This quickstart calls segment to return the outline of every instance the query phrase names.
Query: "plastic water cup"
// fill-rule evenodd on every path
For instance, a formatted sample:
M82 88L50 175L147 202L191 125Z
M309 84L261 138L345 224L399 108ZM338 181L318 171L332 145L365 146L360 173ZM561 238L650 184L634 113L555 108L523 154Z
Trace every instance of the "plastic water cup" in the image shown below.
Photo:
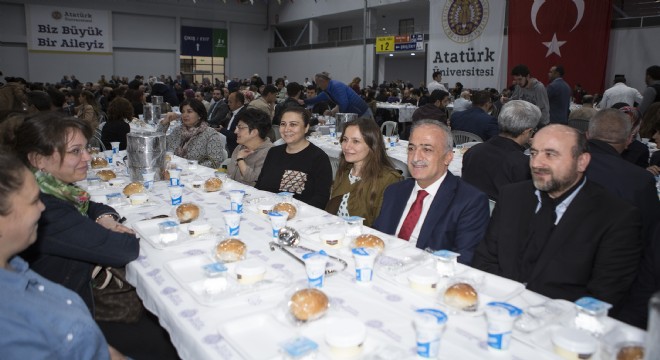
M445 329L448 318L446 314L440 310L427 308L416 310L413 319L413 324L416 334L417 353L420 358L437 358L439 351L441 336Z
M502 302L490 302L487 305L485 310L488 324L488 345L489 349L499 351L505 351L509 349L512 335L512 331L516 318L522 314L522 310L510 304Z
M344 219L346 227L346 237L356 237L362 234L362 231L364 218L363 218L357 216L345 217Z
M225 222L225 226L226 232L228 237L234 236L238 236L240 232L240 224L241 216L238 212L231 210L223 211L223 217Z
M373 275L374 263L379 251L378 249L366 248L353 248L352 252L355 262L356 277L356 281L359 283L366 284L372 282Z
M230 190L229 193L231 204L231 210L235 211L239 214L243 212L243 198L245 194L245 191L241 190Z
M108 164L112 165L113 164L113 160L114 154L113 150L108 150L104 151L105 156L107 160Z
M188 168L189 171L196 171L198 168L198 161L196 160L187 160Z
M143 183L144 187L148 190L150 190L152 189L154 185L154 181L155 173L153 172L147 172L142 174L143 179Z
M272 227L272 233L273 239L277 240L279 238L279 234L280 230L286 226L288 217L288 214L284 212L274 212L270 211L268 215L270 219Z
M308 283L310 287L319 288L323 288L324 278L327 262L329 257L325 251L321 250L320 252L316 252L308 253L302 256L302 258L305 263L306 271L308 278Z
M182 185L171 185L170 184L169 189L171 200L171 205L178 205L182 203L183 187Z
M171 169L169 170L170 178L170 185L172 186L176 186L181 185L181 169Z
M120 142L111 142L110 145L111 143L112 150L114 154L118 154L119 152L119 146Z

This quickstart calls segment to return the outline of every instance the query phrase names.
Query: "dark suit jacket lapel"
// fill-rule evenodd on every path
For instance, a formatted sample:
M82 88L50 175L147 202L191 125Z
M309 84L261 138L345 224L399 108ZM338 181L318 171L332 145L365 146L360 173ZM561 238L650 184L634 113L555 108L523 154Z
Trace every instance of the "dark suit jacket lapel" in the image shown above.
M458 183L458 179L451 172L447 172L447 174L432 202L423 224L417 242L417 247L421 249L425 249L431 241L432 233L438 222L446 215L455 196ZM439 241L443 239L435 239Z
M592 195L590 183L586 183L571 203L555 228L548 242L542 252L532 274L529 279L530 283L541 274L544 269L555 256L556 252L566 243L572 241L578 241L581 239L576 239L574 235L576 227L577 229L585 217L588 210L584 205L590 203Z
M239 110L234 118L234 120L231 124L230 128L227 130L233 133L235 131L238 121L238 119L242 113L246 108L245 106ZM231 116L231 111L230 114Z
M414 179L409 179L402 182L400 188L396 193L392 194L395 198L389 200L394 203L393 210L388 215L388 220L387 229L386 233L393 234L395 237L398 224L401 218L407 214L403 213L409 197L411 192L415 185Z

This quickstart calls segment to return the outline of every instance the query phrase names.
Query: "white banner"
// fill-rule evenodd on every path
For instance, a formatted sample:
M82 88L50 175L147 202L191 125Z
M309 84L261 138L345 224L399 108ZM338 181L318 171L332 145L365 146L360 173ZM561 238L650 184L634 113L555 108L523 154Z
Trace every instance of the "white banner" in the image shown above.
M429 29L427 79L431 81L433 72L440 71L442 75L442 82L448 84L451 89L456 82L461 82L465 88L499 88L503 84L500 80L506 80L506 74L501 74L501 65L505 49L504 42L505 2L500 0L430 0L430 24Z
M112 54L112 44L111 14L109 11L74 8L66 8L58 6L48 6L26 5L28 47L29 51L78 53L85 54Z

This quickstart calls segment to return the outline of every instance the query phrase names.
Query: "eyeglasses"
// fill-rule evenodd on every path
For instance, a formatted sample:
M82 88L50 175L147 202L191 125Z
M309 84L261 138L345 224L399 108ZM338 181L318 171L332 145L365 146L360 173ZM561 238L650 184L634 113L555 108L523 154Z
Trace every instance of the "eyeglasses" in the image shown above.
M236 128L241 131L245 129L249 129L249 126L238 126L237 124Z
M90 154L92 153L92 147L88 145L89 146L77 148L67 151L66 152L66 153L76 157L79 157L83 155L83 152L87 152L85 153Z

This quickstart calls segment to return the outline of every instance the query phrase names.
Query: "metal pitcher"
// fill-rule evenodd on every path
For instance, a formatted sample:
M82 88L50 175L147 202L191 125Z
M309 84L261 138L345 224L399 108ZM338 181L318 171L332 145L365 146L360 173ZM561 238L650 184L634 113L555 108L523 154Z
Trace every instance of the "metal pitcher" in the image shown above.
M161 132L132 132L127 134L127 150L128 161L127 168L131 181L143 181L142 174L147 172L151 172L155 173L154 181L161 180L161 175L164 169L165 164L166 144L166 135Z

